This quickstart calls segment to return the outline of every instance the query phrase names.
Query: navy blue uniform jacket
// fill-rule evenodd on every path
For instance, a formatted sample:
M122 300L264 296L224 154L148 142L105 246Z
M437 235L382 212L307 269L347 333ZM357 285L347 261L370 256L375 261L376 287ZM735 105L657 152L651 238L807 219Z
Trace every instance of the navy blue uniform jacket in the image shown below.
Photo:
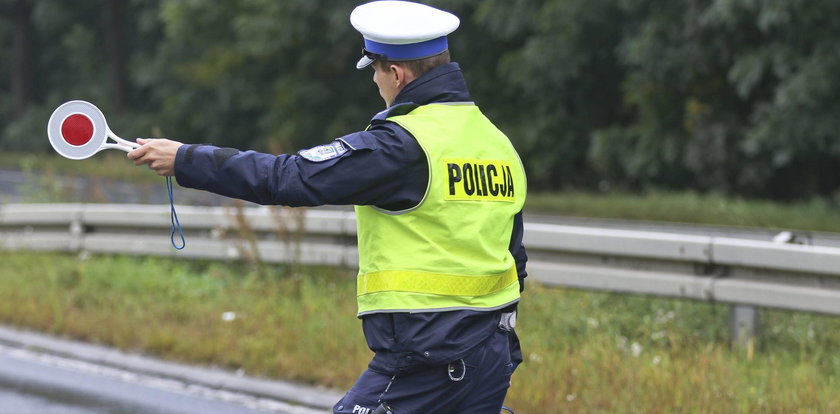
M297 154L276 155L204 145L184 145L178 150L175 167L175 176L179 185L266 205L305 206L334 205L373 205L389 210L400 210L416 206L423 198L427 186L428 170L426 157L416 140L406 131L394 123L385 120L390 114L410 112L415 106L438 102L465 102L472 101L458 63L450 63L433 69L407 85L397 96L393 105L373 118L368 129L343 136L330 143L327 157L312 156L316 151L302 151ZM460 358L493 334L499 322L499 312L453 311L436 313L382 313L363 316L363 329L369 348L376 353L368 368L389 375L427 364L443 364ZM523 226L521 211L516 217L509 248L516 260L521 287L527 258L522 242ZM521 361L517 338L511 334L514 361Z

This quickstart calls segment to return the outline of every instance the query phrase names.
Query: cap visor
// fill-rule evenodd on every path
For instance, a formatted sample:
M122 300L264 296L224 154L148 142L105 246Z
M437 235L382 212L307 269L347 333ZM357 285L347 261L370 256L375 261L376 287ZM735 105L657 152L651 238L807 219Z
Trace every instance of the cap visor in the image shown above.
M356 67L358 69L362 69L368 66L374 62L376 60L366 56L362 56L360 60L357 62Z

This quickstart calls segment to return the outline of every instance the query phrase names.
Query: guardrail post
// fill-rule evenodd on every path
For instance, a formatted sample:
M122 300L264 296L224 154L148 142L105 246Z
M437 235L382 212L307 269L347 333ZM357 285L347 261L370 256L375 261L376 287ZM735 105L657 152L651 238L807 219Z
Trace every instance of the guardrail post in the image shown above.
M731 305L730 312L731 342L733 347L747 350L748 354L752 354L754 348L758 339L759 317L757 308L753 306L734 304L736 305Z
M70 241L69 248L70 252L77 253L82 250L85 230L83 215L82 210L74 212L72 221L69 226Z

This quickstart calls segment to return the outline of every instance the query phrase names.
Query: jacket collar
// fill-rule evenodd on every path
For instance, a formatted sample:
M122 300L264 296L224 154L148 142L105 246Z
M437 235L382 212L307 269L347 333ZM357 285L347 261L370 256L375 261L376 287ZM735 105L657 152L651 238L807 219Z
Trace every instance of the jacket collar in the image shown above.
M419 105L441 102L465 102L472 101L464 78L458 63L453 62L438 66L411 82L396 95L393 106L406 103L413 103Z
M471 98L461 70L457 63L452 62L438 66L411 82L396 95L393 105L373 116L371 123L380 122L391 116L402 115L410 112L418 106L432 103L455 102L470 102Z

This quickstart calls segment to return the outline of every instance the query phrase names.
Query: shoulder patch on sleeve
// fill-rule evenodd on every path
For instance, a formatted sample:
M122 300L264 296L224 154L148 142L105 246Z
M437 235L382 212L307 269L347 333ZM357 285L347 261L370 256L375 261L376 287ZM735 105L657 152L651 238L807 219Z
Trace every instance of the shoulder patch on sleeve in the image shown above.
M299 151L298 154L309 161L316 162L321 162L337 158L345 153L349 150L342 141L337 140L330 143Z

